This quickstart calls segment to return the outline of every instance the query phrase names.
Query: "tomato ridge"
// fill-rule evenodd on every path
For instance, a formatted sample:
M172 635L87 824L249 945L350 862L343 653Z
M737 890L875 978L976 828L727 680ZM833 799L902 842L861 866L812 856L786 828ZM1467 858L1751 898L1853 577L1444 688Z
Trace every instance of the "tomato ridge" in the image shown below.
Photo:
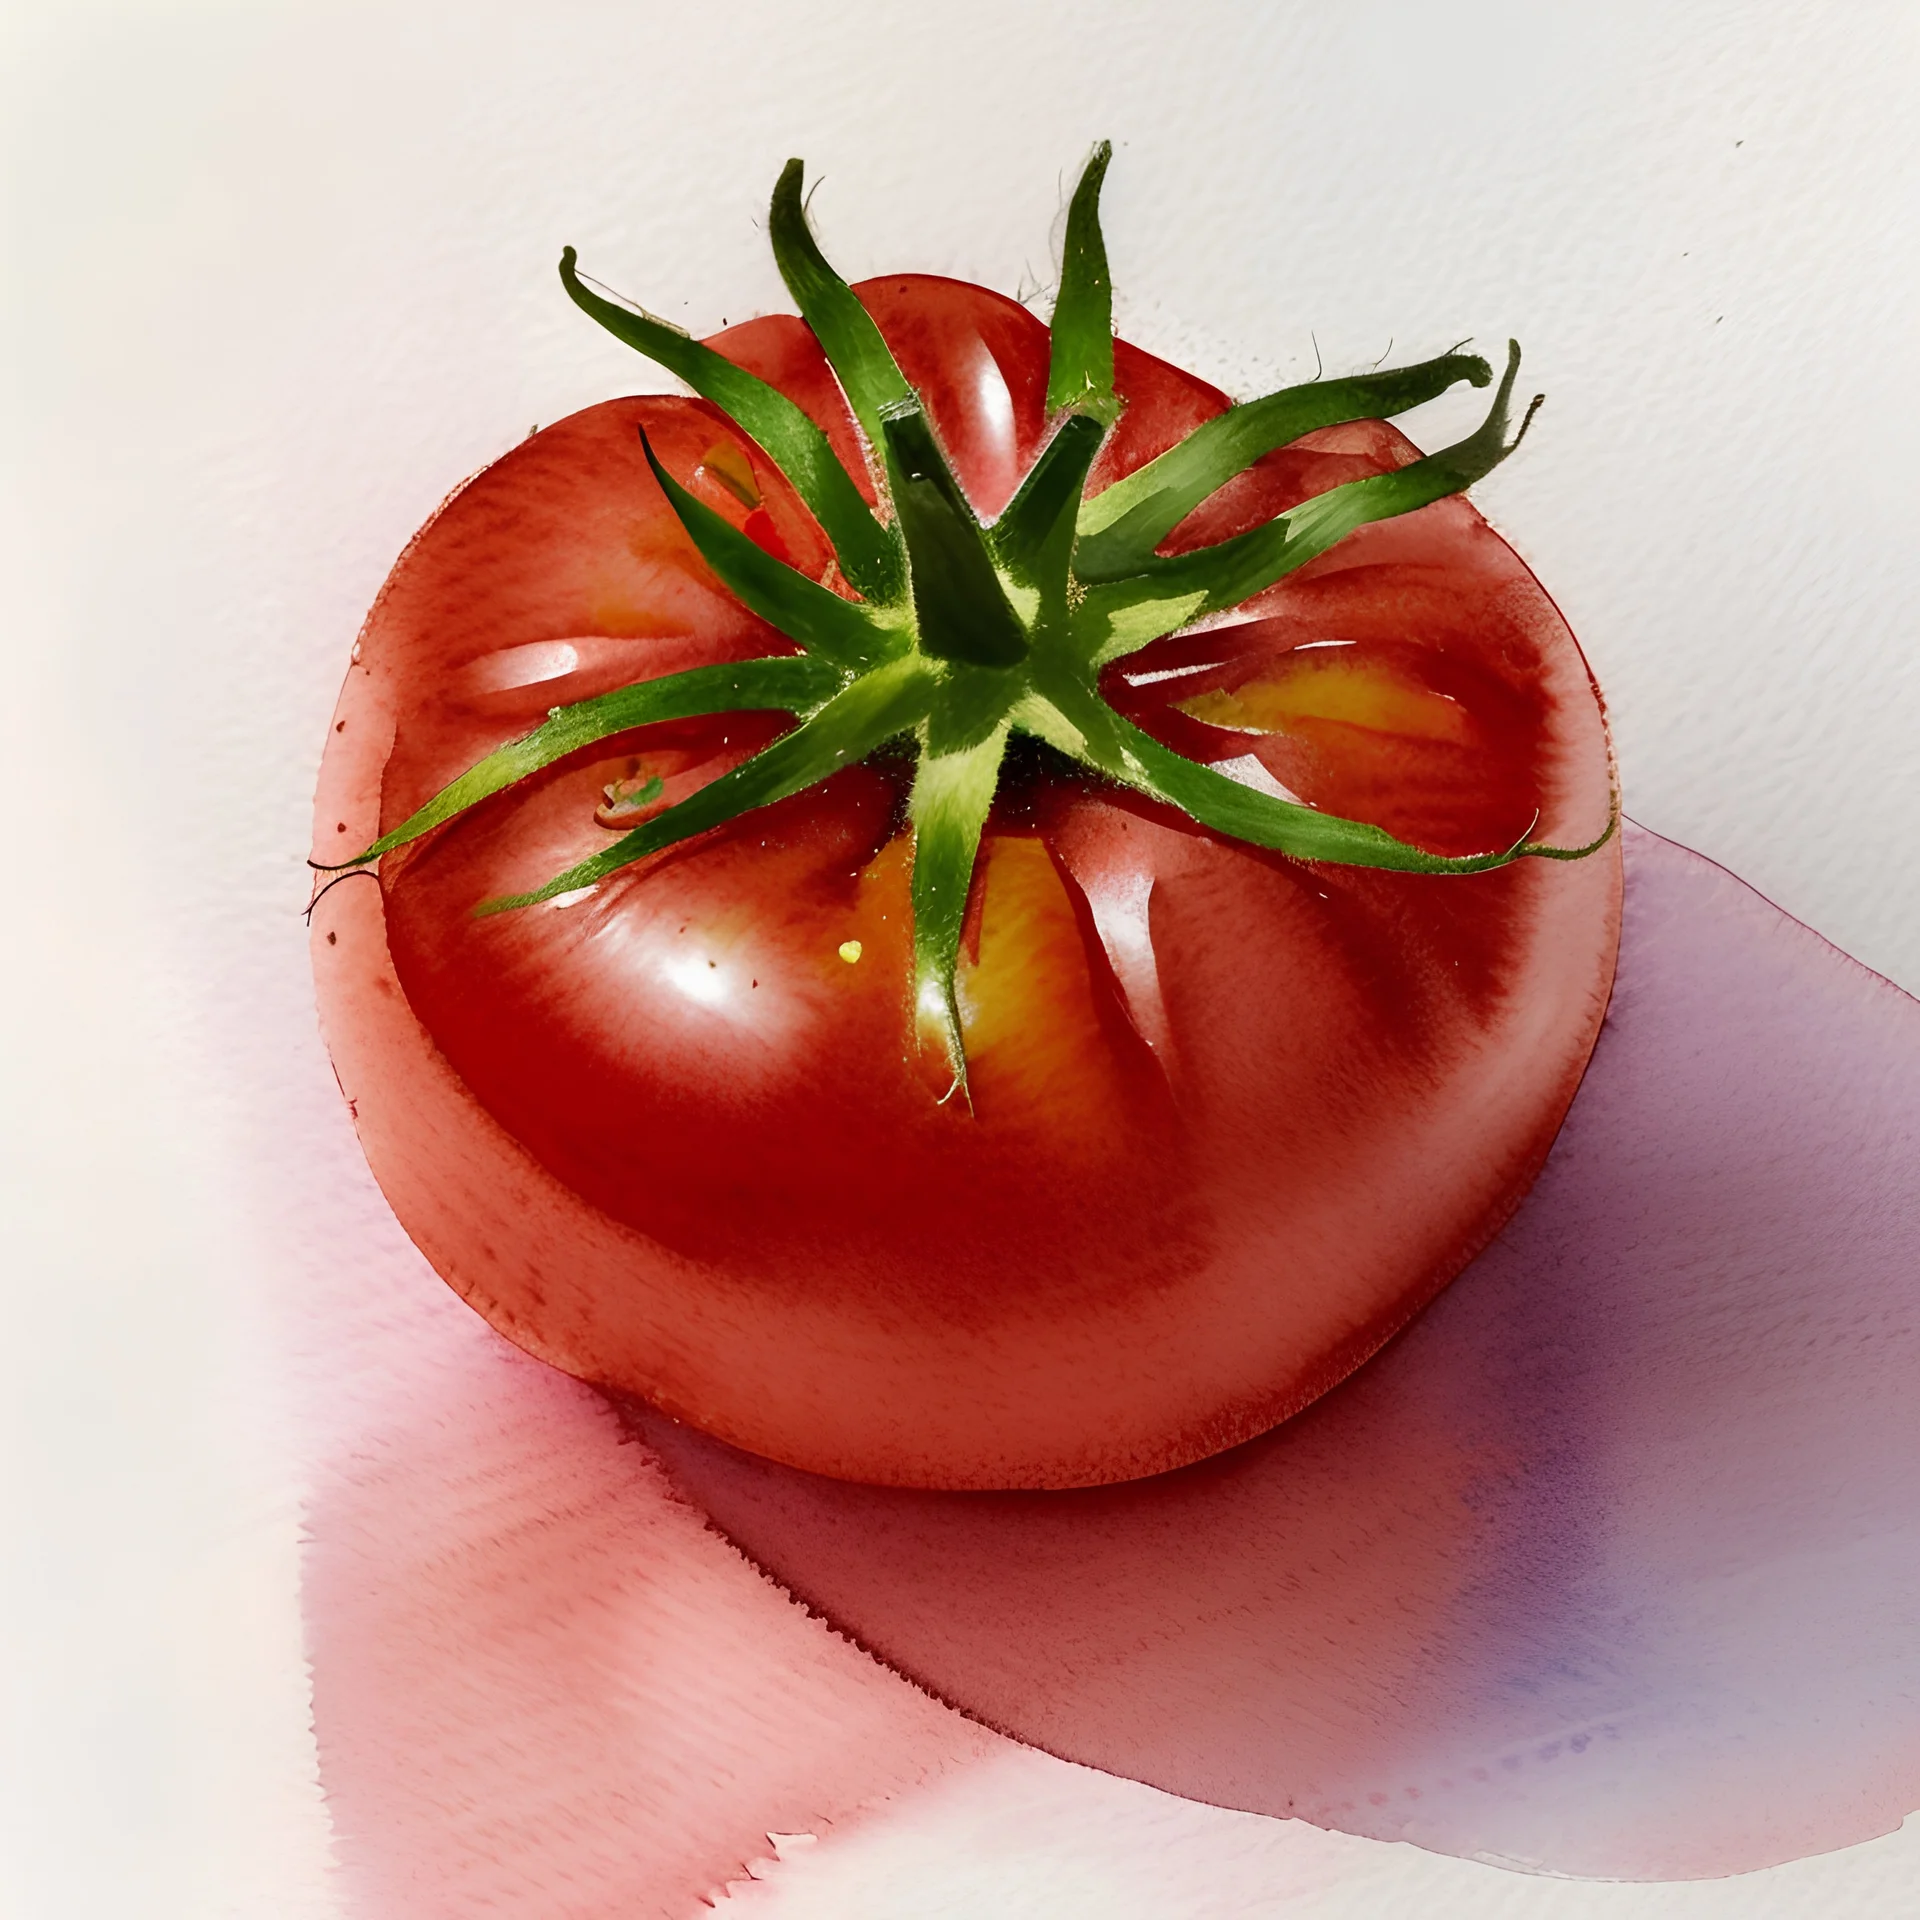
M907 742L917 756L910 794L913 1006L922 1043L944 1054L956 1093L968 1088L955 981L969 889L1010 739L1024 734L1220 834L1297 859L1436 875L1483 873L1527 857L1579 860L1605 846L1619 826L1617 783L1604 832L1580 847L1519 840L1480 853L1437 855L1373 825L1250 786L1165 746L1107 705L1097 678L1115 660L1260 593L1363 527L1462 493L1515 452L1542 401L1535 395L1510 437L1507 423L1521 357L1515 341L1482 424L1460 441L1394 469L1325 489L1246 532L1173 556L1156 551L1186 514L1265 454L1317 427L1414 407L1461 381L1483 388L1493 377L1485 359L1456 351L1408 368L1287 389L1226 411L1114 485L1087 495L1092 465L1118 419L1110 276L1098 204L1112 147L1103 141L1086 164L1069 206L1045 395L1054 429L995 522L980 520L928 413L868 309L822 254L805 215L803 163L789 161L773 192L768 227L776 262L860 429L882 511L871 510L819 427L786 395L675 328L588 291L567 248L560 271L568 296L598 323L687 382L760 446L820 525L856 598L843 596L761 544L681 483L640 428L646 465L680 527L723 588L799 650L721 668L694 668L551 711L545 724L485 757L341 868L364 867L586 744L655 720L759 709L792 713L795 724L762 750L535 889L478 903L475 912L494 915L590 888L634 862L808 788L869 755Z

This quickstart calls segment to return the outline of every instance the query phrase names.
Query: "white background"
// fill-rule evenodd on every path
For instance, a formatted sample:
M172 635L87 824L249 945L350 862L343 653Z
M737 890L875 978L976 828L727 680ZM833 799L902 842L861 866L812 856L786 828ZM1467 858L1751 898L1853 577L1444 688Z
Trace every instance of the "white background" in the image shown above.
M1141 4L505 5L13 4L5 23L8 496L0 536L4 614L6 1359L0 1904L20 1916L330 1914L294 1607L301 1463L284 1418L285 1298L304 1257L266 1196L305 1186L369 1207L314 1039L297 914L313 764L355 627L395 554L445 491L540 422L647 381L645 369L572 312L551 272L564 241L603 279L699 332L783 303L756 220L789 152L824 176L814 213L842 270L936 269L1013 290L1045 280L1063 187L1095 137L1117 141L1106 206L1123 332L1237 390L1518 334L1549 401L1526 448L1478 496L1568 612L1609 694L1633 814L1722 861L1870 965L1920 989L1920 678L1914 665L1916 11L1906 4L1521 5L1489 0L1141 0ZM757 1913L1907 1915L1920 1908L1920 1836L1716 1889L1569 1889L1339 1839L1341 1893L1288 1892L1243 1823L1039 1761L1045 1779L970 1785L819 1848L751 1897ZM1429 443L1464 419L1470 396L1409 423Z

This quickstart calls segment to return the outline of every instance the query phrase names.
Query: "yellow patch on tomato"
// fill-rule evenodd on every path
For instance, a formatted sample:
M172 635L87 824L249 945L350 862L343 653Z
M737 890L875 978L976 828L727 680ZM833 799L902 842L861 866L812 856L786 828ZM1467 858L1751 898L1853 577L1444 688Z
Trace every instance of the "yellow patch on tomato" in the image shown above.
M1294 732L1313 722L1334 722L1404 738L1465 744L1474 734L1469 714L1457 701L1426 688L1400 670L1355 648L1313 648L1286 654L1271 669L1232 688L1199 693L1177 703L1178 709L1209 725L1226 730L1261 734Z
M736 502L749 509L760 506L762 497L751 464L743 450L731 443L719 442L707 449L695 474L696 481L707 480L713 482Z
M1082 929L1062 880L1040 839L1008 835L985 840L975 884L980 889L977 949L962 962L957 985L972 1096L976 1107L1002 1122L1023 1118L1089 1147L1109 1137L1124 1100L1119 1067L1100 1022Z

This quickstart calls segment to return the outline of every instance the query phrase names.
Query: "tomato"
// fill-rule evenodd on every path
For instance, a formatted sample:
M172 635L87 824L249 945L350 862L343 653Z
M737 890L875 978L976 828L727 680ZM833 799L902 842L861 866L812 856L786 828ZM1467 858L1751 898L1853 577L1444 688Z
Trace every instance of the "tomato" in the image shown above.
M1442 875L1300 860L1228 837L1028 740L1011 749L979 844L954 979L966 1085L916 1038L910 752L885 747L816 784L554 898L477 918L476 905L532 892L781 738L787 714L751 711L666 720L585 745L382 857L376 884L334 884L312 916L321 1013L374 1172L431 1264L509 1339L589 1382L643 1398L746 1449L822 1473L895 1484L988 1488L1087 1485L1167 1470L1266 1430L1326 1390L1406 1322L1503 1224L1543 1162L1593 1046L1610 988L1622 890L1617 838L1587 858ZM367 621L336 717L320 785L318 862L341 862L553 709L676 672L797 653L715 577L664 493L652 461L762 550L851 600L823 530L764 449L706 400L642 396L596 405L529 438L455 494L405 552ZM1446 855L1605 833L1611 770L1598 696L1571 633L1514 553L1458 494L1359 530L1223 616L1117 658L1099 682L1114 711L1191 760ZM980 516L999 514L1048 441L1048 327L999 294L946 279L896 275L857 287ZM1160 550L1197 551L1349 481L1406 468L1418 451L1389 424L1355 420L1267 453L1188 515ZM1113 384L1122 407L1087 483L1094 496L1227 408L1217 389L1119 342ZM710 344L800 403L872 500L875 490L847 402L809 326L778 315L731 328Z

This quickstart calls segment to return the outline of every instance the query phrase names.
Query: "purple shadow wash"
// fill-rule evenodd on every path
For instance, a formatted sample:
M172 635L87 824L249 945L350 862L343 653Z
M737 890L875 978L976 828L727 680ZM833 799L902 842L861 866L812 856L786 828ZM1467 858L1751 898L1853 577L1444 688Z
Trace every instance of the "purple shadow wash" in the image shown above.
M1198 1799L1561 1874L1670 1879L1740 1872L1891 1830L1920 1797L1920 1007L1699 856L1630 828L1626 920L1616 997L1592 1065L1542 1179L1510 1227L1402 1338L1303 1416L1238 1451L1163 1478L1075 1494L949 1495L869 1489L773 1467L636 1406L625 1415L728 1536L863 1646L985 1723L1052 1752Z

